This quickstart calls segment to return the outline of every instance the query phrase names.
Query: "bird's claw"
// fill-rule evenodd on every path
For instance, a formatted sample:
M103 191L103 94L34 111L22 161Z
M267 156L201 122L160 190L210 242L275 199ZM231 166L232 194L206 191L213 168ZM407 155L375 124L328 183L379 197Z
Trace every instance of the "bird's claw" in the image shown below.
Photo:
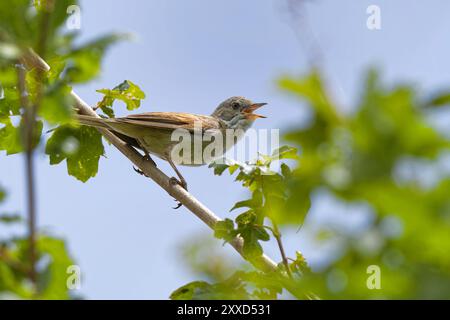
M175 207L171 207L176 210L177 209L179 209L182 205L182 203L175 199L173 200L178 203L177 204Z
M171 177L169 180L172 185L179 185L184 188L187 192L187 184L185 180L180 181L174 177ZM173 207L173 209L177 209L181 207L182 205L183 204L176 199L173 200L177 202L177 206L175 207Z
M133 170L139 174L147 177L147 176L141 169L137 168L134 166L133 165Z

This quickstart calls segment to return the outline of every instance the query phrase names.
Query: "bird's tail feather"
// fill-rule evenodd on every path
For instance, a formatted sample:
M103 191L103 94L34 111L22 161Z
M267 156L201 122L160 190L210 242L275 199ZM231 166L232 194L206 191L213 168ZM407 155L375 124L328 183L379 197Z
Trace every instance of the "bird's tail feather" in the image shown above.
M99 128L112 129L105 123L104 119L85 115L77 115L77 120L83 125Z

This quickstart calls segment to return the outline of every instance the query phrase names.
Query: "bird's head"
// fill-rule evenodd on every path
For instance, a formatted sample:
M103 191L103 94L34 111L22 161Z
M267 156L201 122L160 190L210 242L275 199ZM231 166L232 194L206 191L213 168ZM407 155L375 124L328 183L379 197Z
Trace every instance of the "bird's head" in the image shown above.
M230 127L235 128L239 128L246 129L251 126L254 121L258 118L266 118L265 116L259 115L254 113L254 111L267 104L265 103L255 103L243 97L231 97L221 103L216 109L213 113L212 116L221 120L227 123Z

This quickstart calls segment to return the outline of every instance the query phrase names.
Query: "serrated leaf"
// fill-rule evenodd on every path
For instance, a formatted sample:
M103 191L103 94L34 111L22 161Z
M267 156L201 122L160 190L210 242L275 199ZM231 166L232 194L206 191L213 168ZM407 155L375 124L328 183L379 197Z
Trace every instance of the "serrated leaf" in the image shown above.
M170 299L175 300L190 300L194 299L197 295L202 295L206 293L209 293L212 289L212 285L204 281L194 281L183 286L171 293L170 298Z
M272 160L277 159L298 159L298 150L295 148L290 146L284 145L277 149L273 151L273 152L271 156Z
M227 164L219 164L214 162L209 165L209 168L213 168L214 170L214 174L219 176L222 175L225 170L229 167Z
M102 142L102 136L96 129L85 126L78 127L62 126L56 129L47 143L45 151L50 159L50 164L55 165L66 159L67 165L68 173L83 182L96 175L98 170L98 163L100 158L104 153L104 148Z
M126 80L120 84L112 89L100 89L96 91L104 95L102 100L97 104L97 108L99 108L109 117L114 117L114 112L112 107L114 102L117 100L121 101L125 103L128 110L133 110L139 108L142 100L145 98L145 93L135 84L128 80Z
M228 242L229 241L233 239L236 235L236 231L234 228L234 222L230 219L226 218L226 219L222 221L218 221L214 227L214 236L219 239L222 239Z

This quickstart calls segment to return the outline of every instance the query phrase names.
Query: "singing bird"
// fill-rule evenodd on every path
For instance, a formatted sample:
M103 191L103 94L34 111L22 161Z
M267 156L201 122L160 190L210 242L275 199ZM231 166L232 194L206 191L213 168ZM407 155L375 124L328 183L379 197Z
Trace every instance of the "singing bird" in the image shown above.
M241 130L244 132L249 129L256 118L266 118L253 112L267 103L254 103L250 100L243 97L231 97L222 102L210 116L176 112L151 112L129 115L125 117L113 118L100 118L83 115L78 115L78 119L81 124L98 128L103 128L114 131L119 137L134 147L143 151L146 158L155 164L149 155L154 155L168 162L176 173L179 179L178 183L187 190L187 185L186 181L177 168L171 156L173 148L180 142L172 140L172 133L178 129L183 129L193 135L196 127L201 126L202 133L208 130L217 130L223 133L228 129ZM205 163L197 163L183 162L177 164L186 165L200 165ZM238 139L233 139L232 145L236 143ZM203 143L203 149L207 144ZM222 154L216 154L217 158Z

